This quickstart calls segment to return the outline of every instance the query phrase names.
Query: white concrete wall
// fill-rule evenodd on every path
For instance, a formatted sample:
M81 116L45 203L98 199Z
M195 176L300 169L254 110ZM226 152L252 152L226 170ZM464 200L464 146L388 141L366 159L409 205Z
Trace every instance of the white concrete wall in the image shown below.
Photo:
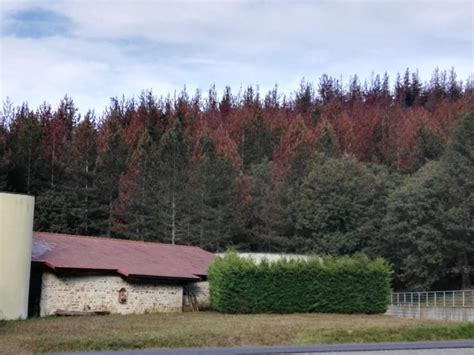
M396 316L402 318L411 318L435 320L460 321L470 322L474 321L474 308L470 307L421 307L408 305L396 306L390 305L386 313L386 314Z
M32 233L34 206L34 197L24 195L5 193L0 193L0 320L5 319L23 319L27 317L28 313L28 300L32 242Z
M53 315L57 310L70 311L109 311L110 313L127 314L136 313L134 314L167 312L182 312L183 290L182 286L159 283L137 282L127 282L119 276L105 275L77 276L62 276L49 272L44 272L42 280L42 291L40 305L40 316ZM126 288L128 295L127 302L123 304L119 302L119 292L122 288Z
M300 254L295 254L273 253L253 253L250 252L246 253L236 253L242 258L252 259L258 263L265 259L270 262L278 261L282 259L293 260L306 260L310 257L308 255ZM225 255L225 253L218 253L214 255L221 256L221 257Z

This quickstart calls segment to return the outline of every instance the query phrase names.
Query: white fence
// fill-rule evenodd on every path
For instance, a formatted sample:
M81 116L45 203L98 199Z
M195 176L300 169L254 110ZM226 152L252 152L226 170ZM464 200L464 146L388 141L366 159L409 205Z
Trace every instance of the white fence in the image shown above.
M453 307L465 307L470 308L474 307L474 290L454 290L452 291L443 291L421 292L395 292L391 294L391 305L394 306L428 307L442 307L446 308Z

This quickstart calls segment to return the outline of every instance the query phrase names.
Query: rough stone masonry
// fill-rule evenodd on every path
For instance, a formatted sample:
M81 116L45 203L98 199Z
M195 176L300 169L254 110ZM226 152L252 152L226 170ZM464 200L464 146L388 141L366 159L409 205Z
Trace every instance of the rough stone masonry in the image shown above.
M183 289L182 285L163 284L163 282L132 282L126 281L119 276L107 275L59 275L44 271L42 278L42 287L40 304L41 316L53 315L58 311L81 312L104 311L121 314L133 314L167 312L181 312L183 301Z

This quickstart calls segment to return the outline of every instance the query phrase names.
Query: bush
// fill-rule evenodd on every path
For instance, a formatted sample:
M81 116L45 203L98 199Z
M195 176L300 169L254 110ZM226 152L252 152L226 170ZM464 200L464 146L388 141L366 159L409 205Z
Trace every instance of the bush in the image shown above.
M233 251L222 257L216 258L209 268L208 275L210 286L211 307L218 311L228 313L285 313L308 312L345 313L361 313L372 314L385 312L389 302L392 269L382 258L371 260L364 255L337 258L329 257L311 257L307 260L288 260L284 259L270 263L265 260L259 264L250 259L241 258Z

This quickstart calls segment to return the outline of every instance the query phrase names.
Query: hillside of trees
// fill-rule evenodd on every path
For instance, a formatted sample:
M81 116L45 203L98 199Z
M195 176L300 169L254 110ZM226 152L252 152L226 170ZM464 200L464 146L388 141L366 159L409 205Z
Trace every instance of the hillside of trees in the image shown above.
M470 287L474 269L474 82L461 83L454 72L435 71L428 82L422 83L417 74L408 70L391 85L387 75L376 75L368 82L361 83L356 75L346 84L324 74L316 84L304 81L290 97L281 95L276 87L265 95L252 86L234 93L227 87L221 96L213 87L204 95L198 91L193 96L184 91L171 97L156 97L150 90L135 98L113 98L103 114L97 115L91 110L81 117L72 98L66 96L56 108L46 103L34 109L25 104L16 107L6 100L0 119L0 190L36 195L35 230L195 245L211 251L222 251L231 246L243 251L285 252L341 255L362 252L372 257L383 256L395 265L394 288L399 289L434 289Z

